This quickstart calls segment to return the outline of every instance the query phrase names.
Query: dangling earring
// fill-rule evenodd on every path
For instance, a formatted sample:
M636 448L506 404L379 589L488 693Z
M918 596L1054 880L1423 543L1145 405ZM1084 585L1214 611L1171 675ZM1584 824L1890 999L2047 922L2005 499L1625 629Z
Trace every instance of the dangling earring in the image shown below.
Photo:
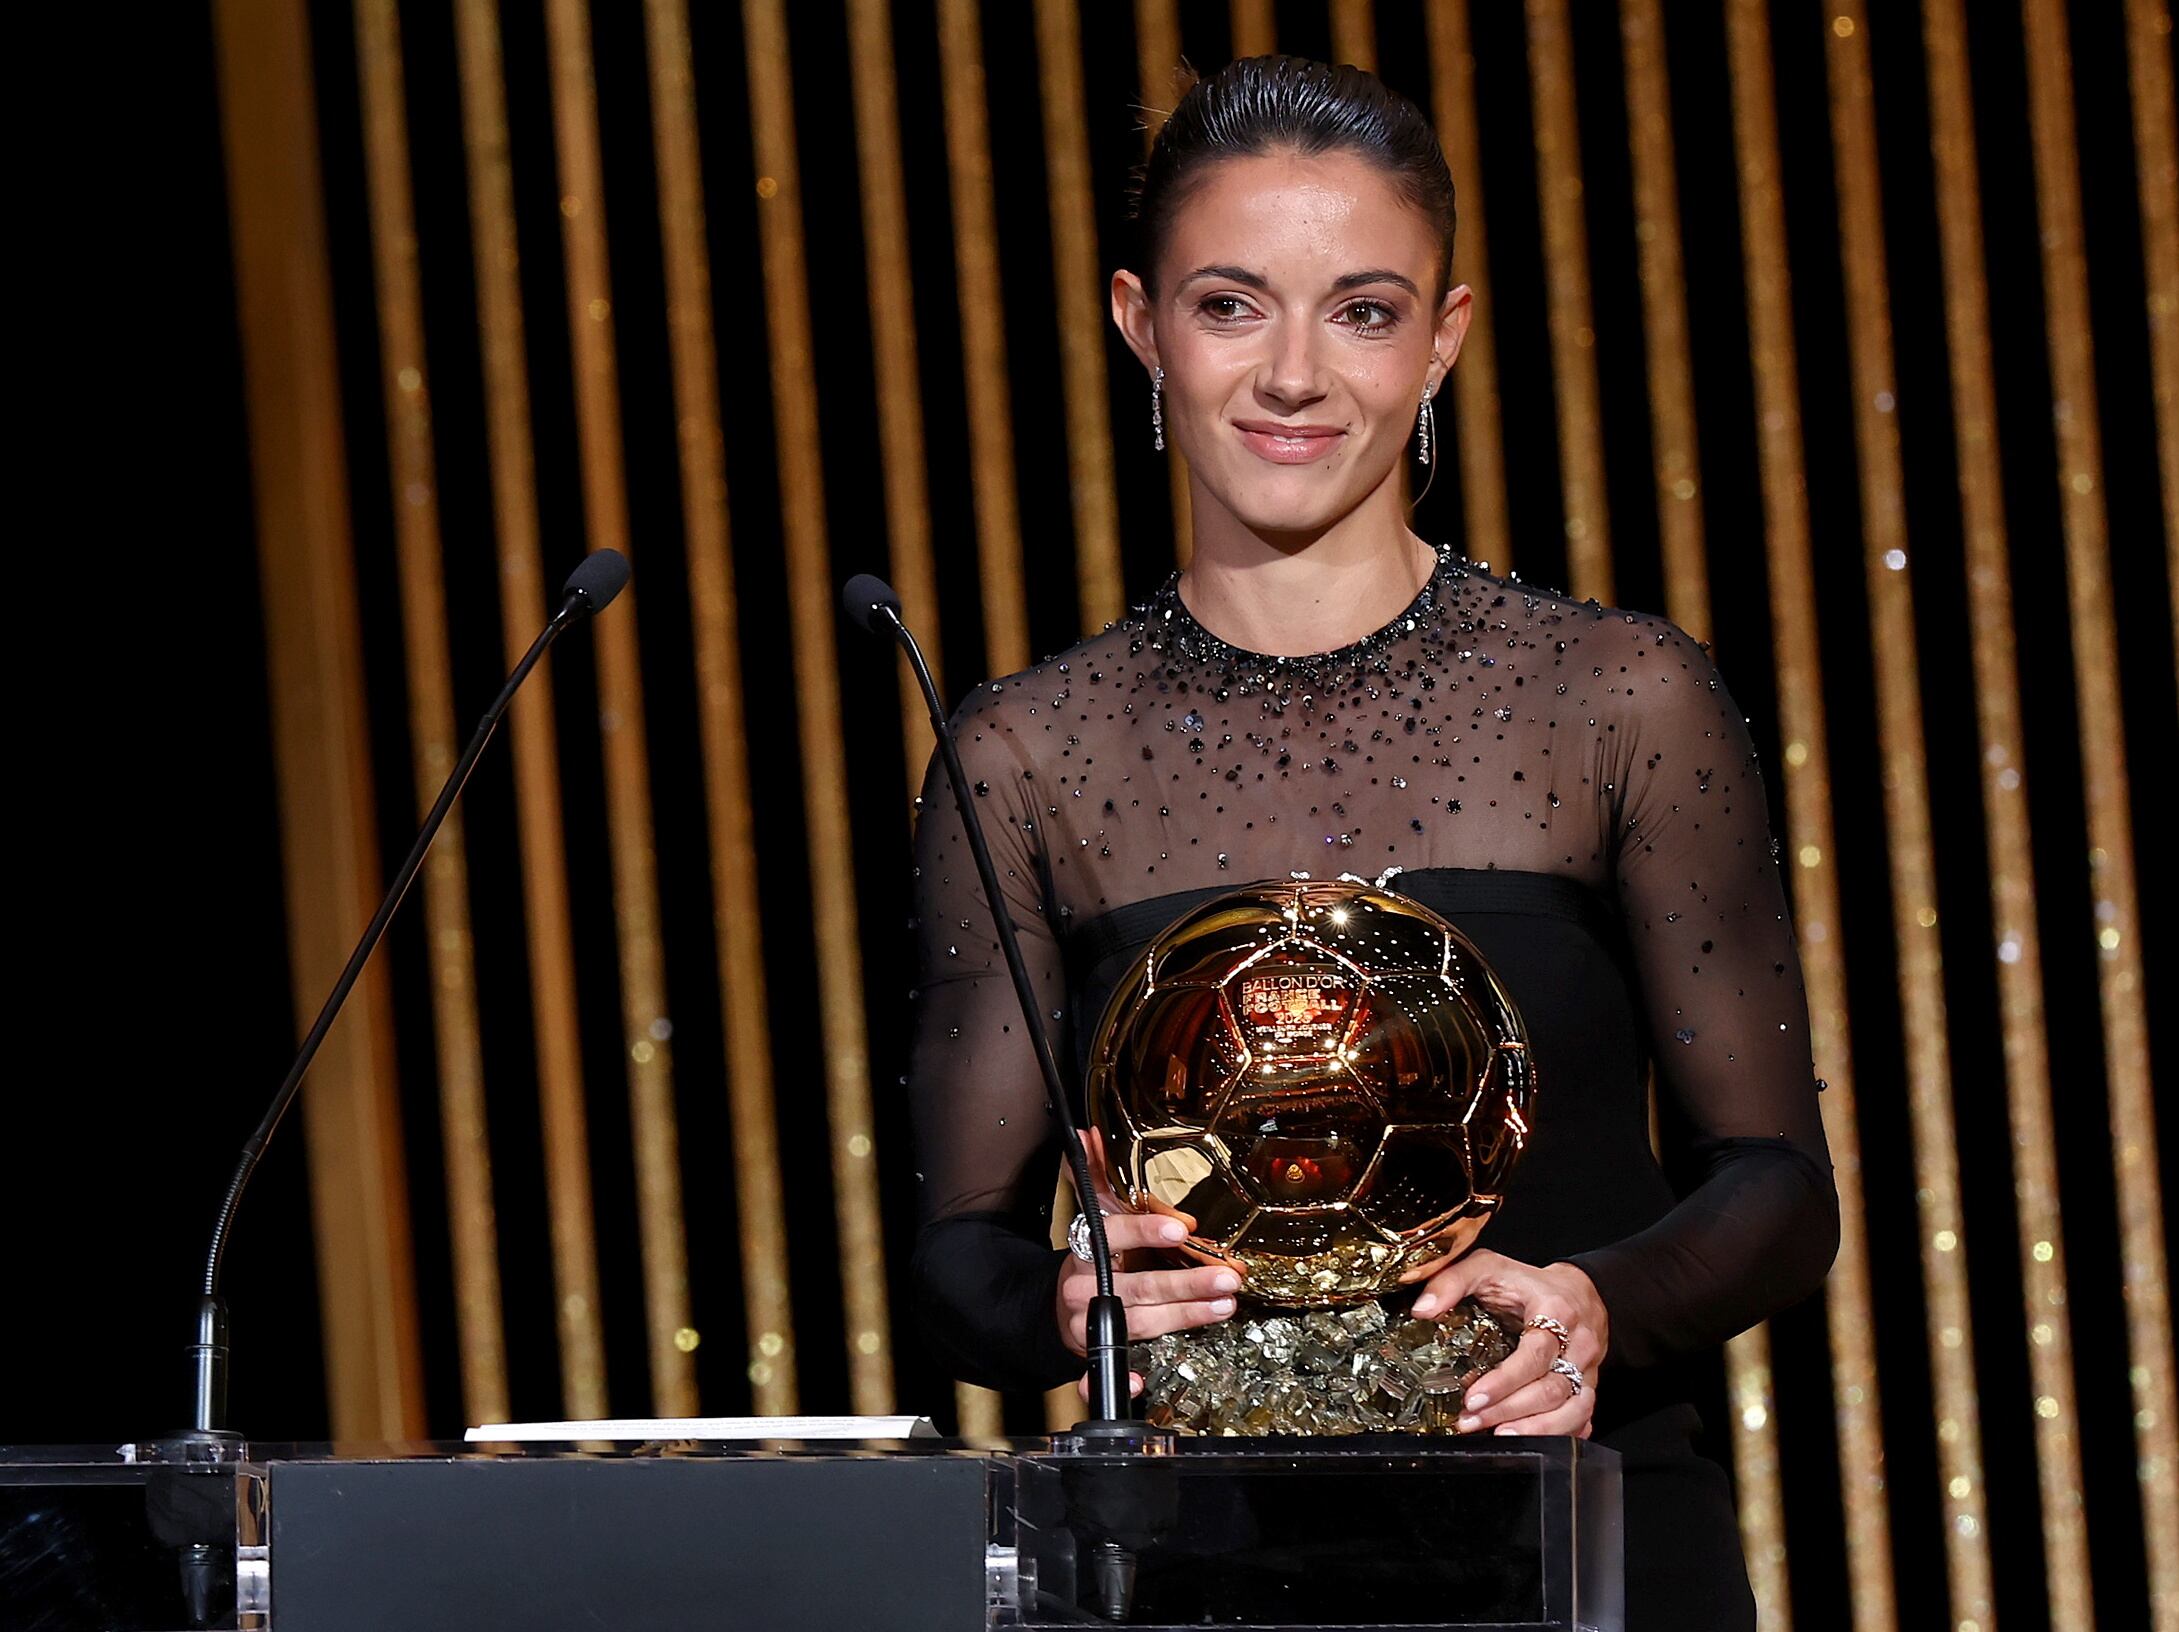
M1162 451L1165 447L1162 426L1161 391L1164 371L1161 365L1155 368L1153 383L1152 410L1155 449Z
M1434 438L1434 411L1431 399L1432 391L1427 387L1422 398L1419 414L1419 439L1416 455L1418 462L1428 466L1433 463L1432 447Z

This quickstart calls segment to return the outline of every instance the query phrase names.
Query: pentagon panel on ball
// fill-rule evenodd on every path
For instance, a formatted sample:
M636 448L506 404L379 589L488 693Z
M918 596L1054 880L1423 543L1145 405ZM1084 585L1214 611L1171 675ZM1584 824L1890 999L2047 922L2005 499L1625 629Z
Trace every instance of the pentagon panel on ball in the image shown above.
M1234 1266L1251 1301L1290 1308L1360 1303L1394 1289L1407 1266L1466 1247L1496 1207L1507 1174L1524 1144L1535 1084L1520 1016L1480 953L1455 927L1415 901L1361 882L1293 880L1244 885L1187 911L1139 953L1101 1018L1091 1051L1087 1111L1104 1139L1118 1193L1132 1207L1178 1215L1190 1226L1183 1256Z

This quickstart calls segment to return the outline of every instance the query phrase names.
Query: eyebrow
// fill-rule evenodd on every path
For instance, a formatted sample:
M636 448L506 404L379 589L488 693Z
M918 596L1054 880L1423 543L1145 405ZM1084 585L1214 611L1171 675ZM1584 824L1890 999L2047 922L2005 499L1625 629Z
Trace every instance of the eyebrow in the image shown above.
M1240 283L1268 292L1271 284L1262 274L1232 264L1212 264L1199 267L1179 280L1176 289L1200 279L1211 278ZM1419 289L1407 276L1392 270L1380 268L1345 273L1333 281L1332 289L1335 293L1374 283L1391 283L1419 298Z

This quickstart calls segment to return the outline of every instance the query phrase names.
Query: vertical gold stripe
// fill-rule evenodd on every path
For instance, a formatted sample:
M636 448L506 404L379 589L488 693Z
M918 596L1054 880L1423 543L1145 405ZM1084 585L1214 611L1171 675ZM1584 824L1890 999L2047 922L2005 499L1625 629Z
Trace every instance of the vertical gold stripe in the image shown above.
M2179 1409L2174 1398L2172 1326L2156 1147L2134 857L2101 465L2102 461L2065 15L2052 0L2025 0L2031 127L2040 222L2066 570L2095 912L2099 979L2140 1485L2152 1615L2159 1632L2179 1628Z
M967 427L988 669L994 675L1009 675L1029 666L1029 648L1003 313L1003 284L998 252L977 0L937 0L937 20L966 399Z
M533 671L522 698L510 710L516 802L564 1407L572 1419L603 1417L608 1411L569 907L550 669ZM500 570L503 640L509 666L518 661L546 619L510 150L497 13L492 0L459 0L455 11L490 464Z
M1277 50L1274 0L1230 0L1230 28L1233 58L1270 54Z
M1621 34L1627 89L1637 256L1640 274L1661 545L1668 616L1699 640L1709 640L1711 623L1686 282L1681 254L1682 225L1676 178L1662 0L1621 0Z
M816 934L821 1028L853 1411L871 1415L892 1409L893 1385L863 1005L863 980L853 892L841 702L833 629L836 602L831 585L810 322L786 18L781 0L747 0L742 13L771 359L814 926Z
M1726 14L1757 430L1758 470L1763 502L1784 777L1787 846L1800 955L1810 1005L1814 1066L1829 1085L1821 1100L1841 1210L1841 1248L1826 1286L1850 1598L1856 1632L1893 1632L1897 1628L1860 1157L1831 812L1829 754L1822 693L1789 271L1767 15L1764 0L1729 0Z
M978 0L939 0L936 17L940 52L969 445L987 667L992 675L1012 674L1028 667L1030 655L1005 340L1002 271L999 261ZM1076 1420L1063 1403L1064 1388L1048 1391L1047 1416L1055 1427ZM1040 17L1040 43L1052 30Z
M1109 321L1100 276L1081 58L1081 23L1076 0L1037 0L1036 16L1058 316L1062 387L1076 549L1080 617L1085 632L1097 630L1125 612L1110 415L1105 369L1105 334Z
M1149 150L1178 96L1173 77L1182 57L1177 0L1134 0L1145 153Z
M460 752L451 679L415 221L411 196L399 26L393 0L357 0L355 20L389 457L419 812L431 806ZM459 808L449 814L429 857L423 881L465 1412L467 1422L505 1421L507 1396L499 1278L463 826Z
M655 866L635 609L626 593L610 617L597 621L599 702L636 1171L653 1407L660 1415L687 1415L697 1409L693 1361L676 1338L689 1327L687 1272ZM557 156L586 531L590 548L628 549L628 525L597 115L586 0L552 0L546 13Z
M2009 556L2007 548L1965 17L1961 0L1924 0L1924 40L1929 79L1933 154L1965 551L1998 984L2045 1559L2052 1632L2092 1632L2094 1623L2077 1420L2038 917L2035 899Z
M1701 641L1710 639L1710 610L1693 382L1662 6L1658 0L1622 0L1620 22L1628 107L1637 254L1642 294L1660 534L1668 616ZM1758 1326L1729 1343L1725 1351L1739 1520L1759 1622L1766 1632L1790 1632L1792 1611L1768 1326Z
M764 949L738 651L738 629L704 202L688 24L684 0L647 0L647 37L675 405L678 429L702 751L733 1140L733 1162L753 1405L759 1414L791 1414L797 1410L797 1379L766 992Z
M1457 216L1455 279L1472 290L1472 316L1452 373L1457 413L1456 441L1461 469L1465 556L1503 573L1515 566L1507 514L1507 492L1495 336L1495 307L1491 294L1474 83L1475 64L1467 0L1435 0L1426 14L1435 118L1455 185Z
M341 970L380 896L332 300L305 6L220 0L213 15L269 658L271 714L279 778L291 977L298 1015L313 1015ZM421 1367L390 1003L383 959L366 969L316 1061L304 1105L333 1435L337 1439L412 1439L423 1432Z
M1792 1619L1780 1468L1775 1423L1776 1408L1771 1363L1771 1334L1767 1322L1745 1331L1726 1345L1726 1367L1739 1523L1759 1625L1763 1632L1790 1632Z
M1374 27L1370 0L1329 0L1334 59L1374 73L1377 67Z
M1610 603L1614 597L1592 315L1571 45L1566 0L1526 0L1537 170L1561 463L1561 477L1570 582L1573 594Z
M1948 1579L1954 1620L1990 1632L1994 1616L1982 1454L1944 992L1900 447L1874 112L1865 17L1859 0L1836 0L1826 52L1847 310L1857 315L1848 335L1879 740L1918 1205Z
M2127 41L2145 270L2146 299L2167 558L2167 584L2172 599L2175 634L2179 634L2179 132L2175 132L2171 12L2164 0L2127 0Z
M906 193L899 155L899 114L890 11L884 0L849 0L849 54L853 80L862 213L872 328L879 441L892 582L943 696L948 695L942 653L926 474L926 444L920 392ZM909 802L917 798L935 744L917 683L904 652L898 662L903 758ZM1004 1432L999 1394L958 1381L955 1386L959 1431L966 1436L996 1436Z
M884 0L849 0L848 44L853 85L885 513L893 585L944 698L946 694L926 473L926 441L922 409L906 192L900 159L900 129L890 11ZM917 798L934 742L914 673L903 653L899 661L901 722L908 799Z
M1182 54L1176 0L1136 0L1135 12L1145 155L1153 148L1157 136L1180 94L1175 78ZM1192 543L1192 499L1188 466L1174 439L1168 435L1163 456L1167 463L1175 562L1184 568L1189 560ZM1147 403L1141 403L1133 415L1122 409L1138 428L1138 434L1149 435Z
M1084 631L1094 630L1125 613L1110 413L1104 370L1104 333L1081 62L1081 22L1075 0L1038 0L1036 12L1065 415L1076 544L1079 606ZM1046 1423L1057 1430L1081 1419L1081 1403L1072 1384L1046 1392ZM1074 1208L1071 1183L1063 1165L1055 1183L1050 1240L1061 1248ZM997 1424L996 1397L974 1390L990 1403L988 1418Z

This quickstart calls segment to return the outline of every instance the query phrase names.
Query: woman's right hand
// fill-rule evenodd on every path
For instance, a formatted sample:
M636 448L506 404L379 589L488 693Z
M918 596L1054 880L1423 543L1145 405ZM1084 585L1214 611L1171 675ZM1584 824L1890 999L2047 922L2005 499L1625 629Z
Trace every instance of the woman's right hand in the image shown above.
M1185 1223L1166 1214L1132 1211L1119 1201L1111 1188L1100 1132L1091 1128L1082 1134L1094 1185L1096 1204L1106 1213L1105 1232L1114 1255L1114 1290L1126 1308L1130 1341L1217 1322L1233 1314L1239 1279L1233 1270L1217 1265L1170 1269L1128 1269L1130 1260L1140 1263L1150 1250L1172 1246L1187 1235ZM1095 1266L1068 1252L1056 1293L1056 1315L1067 1347L1087 1356L1086 1322L1088 1302L1096 1289Z

